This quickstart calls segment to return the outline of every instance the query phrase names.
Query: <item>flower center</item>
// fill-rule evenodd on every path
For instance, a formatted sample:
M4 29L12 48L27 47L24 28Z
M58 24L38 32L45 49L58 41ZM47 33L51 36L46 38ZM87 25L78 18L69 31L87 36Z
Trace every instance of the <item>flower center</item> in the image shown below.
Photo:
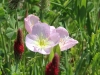
M66 41L65 42L65 38L60 38L60 43L64 45Z
M46 45L46 41L44 39L40 39L39 42L40 46L45 46Z
M65 36L64 38L60 38L60 44L64 45L67 41L69 39L68 35L67 37Z
M42 33L38 39L38 45L41 49L42 48L48 47L49 43L48 39L44 37L43 37Z

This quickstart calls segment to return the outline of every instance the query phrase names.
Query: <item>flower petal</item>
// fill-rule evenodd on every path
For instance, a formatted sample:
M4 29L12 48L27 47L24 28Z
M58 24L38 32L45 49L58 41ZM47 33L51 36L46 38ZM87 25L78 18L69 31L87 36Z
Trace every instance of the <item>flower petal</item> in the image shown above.
M25 24L25 28L29 34L30 33L32 32L32 27L31 29L30 22L26 19L24 19Z
M49 40L53 42L52 44L51 42L51 46L55 46L55 45L59 44L60 38L60 37L58 33L54 33L50 35Z
M69 36L69 35L68 31L64 28L62 27L58 27L56 30L59 34L61 38L66 37L64 36Z
M38 49L37 51L40 53L45 55L50 54L51 50L51 48L46 48L48 49Z
M50 34L56 33L56 30L54 26L50 26Z
M30 21L31 24L35 24L38 23L39 19L38 17L32 14L30 15L28 16L30 17L28 17Z
M24 19L25 23L25 27L28 32L31 33L32 29L32 28L35 24L39 22L39 18L36 16L32 14L28 16Z
M63 44L59 43L60 47L62 51L66 50L72 47L78 43L78 41L73 39L74 38L68 38L65 42L65 44Z
M36 23L32 29L32 34L35 35L39 36L40 38L42 36L44 38L48 37L50 34L50 26L48 24L44 23Z
M36 16L32 14L28 15L25 19L29 21L31 25L33 25L39 22L39 18Z
M35 48L33 47L36 46L37 46L37 36L31 35L33 34L29 34L26 36L25 43L27 48L32 51L37 52Z

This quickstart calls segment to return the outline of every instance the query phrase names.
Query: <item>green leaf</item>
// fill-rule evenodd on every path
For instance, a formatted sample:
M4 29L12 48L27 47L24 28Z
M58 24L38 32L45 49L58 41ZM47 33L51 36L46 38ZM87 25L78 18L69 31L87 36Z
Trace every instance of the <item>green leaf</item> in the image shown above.
M87 20L86 24L88 35L91 36L92 32L91 22L90 21L90 16L88 12L87 16Z
M1 4L0 5L0 19L4 18L5 13L3 8Z
M35 53L31 51L26 51L25 55L27 56L25 57L31 58L35 57Z
M56 45L51 51L49 57L49 62L52 61L53 58L55 53L56 53L60 56L61 55L61 51L59 45Z
M57 45L53 48L55 54L56 52L60 57L61 53L61 52L59 44Z
M2 71L0 69L0 75L2 75Z
M83 20L86 16L86 9L83 5L79 10L79 12L80 20L83 21Z
M82 0L81 3L81 8L83 5L86 9L86 0Z
M79 16L81 21L83 21L83 20L86 16L86 0L82 0L81 2L81 6L79 6Z
M28 3L33 4L37 4L41 1L39 0L26 0Z
M87 5L87 12L90 12L93 8L94 6L92 2L88 2Z
M9 38L13 38L12 37L14 34L14 32L10 32L5 35Z
M91 39L91 46L93 46L95 38L95 34L93 33L92 32Z
M64 2L64 6L68 6L67 5L69 1L70 0L68 0Z
M8 38L12 38L12 37L16 31L13 29L9 27L8 27L6 31L6 35Z
M16 19L15 21L14 16L15 15L12 15L9 20L9 23L12 28L15 28Z
M98 52L98 54L97 52L93 58L92 65L92 74L90 75L94 75L97 71L100 71L95 69L97 69L97 65L99 67L98 65L100 65L100 52Z
M64 8L61 4L54 2L50 2L56 6L63 8Z
M53 49L52 49L49 56L49 62L51 62L54 56L54 52Z
M4 49L2 48L0 48L0 56L3 57L4 57Z

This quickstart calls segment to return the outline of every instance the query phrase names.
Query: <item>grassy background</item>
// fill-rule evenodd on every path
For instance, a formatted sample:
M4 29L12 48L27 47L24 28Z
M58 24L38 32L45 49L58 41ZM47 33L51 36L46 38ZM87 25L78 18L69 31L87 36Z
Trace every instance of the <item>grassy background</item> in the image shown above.
M42 22L44 22L48 23L48 24L56 27L61 26L65 27L68 31L70 35L70 36L79 41L79 42L77 45L70 49L66 51L61 52L60 67L59 65L60 71L59 75L100 75L100 0L22 0L12 0L12 2L9 0L0 0L0 75L44 75L45 65L47 64L48 60L48 56L44 56L40 54L29 51L25 46L25 50L16 72L15 73L16 65L14 57L14 52L13 47L14 41L16 38L16 33L18 28L23 28L24 40L27 33L24 28L24 19L26 15L26 14L28 10L28 14L34 14L38 16Z

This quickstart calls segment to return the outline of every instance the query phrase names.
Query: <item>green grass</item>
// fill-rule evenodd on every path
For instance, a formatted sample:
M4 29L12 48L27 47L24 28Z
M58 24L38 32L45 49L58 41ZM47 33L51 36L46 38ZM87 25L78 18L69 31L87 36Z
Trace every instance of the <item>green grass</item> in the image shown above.
M42 22L45 22L49 24L50 25L57 27L61 26L65 27L68 31L71 37L72 37L77 40L78 40L79 43L77 45L70 49L66 51L61 52L60 64L59 66L60 70L59 75L100 75L100 0L30 0L20 1L18 7L13 8L16 3L14 5L9 3L8 0L1 0L0 3L0 75L44 75L44 73L45 67L48 62L48 56L40 55L42 54L32 52L27 49L25 45L25 50L21 60L19 64L18 65L17 72L15 72L16 67L16 63L14 57L14 51L13 47L14 41L16 38L16 33L18 28L23 28L24 40L27 33L24 28L24 21L26 10L28 10L28 14L34 14L38 16Z

